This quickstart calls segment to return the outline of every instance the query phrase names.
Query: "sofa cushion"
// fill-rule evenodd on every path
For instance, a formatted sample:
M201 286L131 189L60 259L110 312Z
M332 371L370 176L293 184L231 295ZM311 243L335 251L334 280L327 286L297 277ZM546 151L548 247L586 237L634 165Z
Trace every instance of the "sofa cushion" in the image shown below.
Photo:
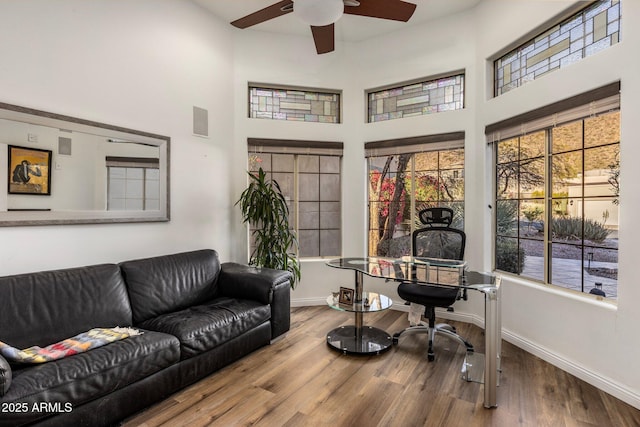
M179 341L173 336L152 331L143 331L143 335L135 336L75 355L54 361L36 365L14 366L12 385L1 401L27 403L29 407L40 402L53 402L72 403L74 407L112 392L173 364L179 360Z
M0 325L7 325L0 328L0 340L16 348L26 348L34 345L45 346L87 331L95 327L107 327L132 325L132 314L126 288L118 266L114 264L103 264L84 267L0 277L0 299L2 306L0 313Z
M164 332L175 336L179 339L181 348L181 358L186 359L207 351L260 325L270 319L270 306L259 303L255 301L220 297L208 303L192 307L176 312L165 314L139 324L141 328Z
M166 313L174 312L213 299L217 293L217 280L220 269L220 264L217 252L213 250L200 250L195 251L122 262L120 266L127 285L133 313L133 323L138 324L144 321Z

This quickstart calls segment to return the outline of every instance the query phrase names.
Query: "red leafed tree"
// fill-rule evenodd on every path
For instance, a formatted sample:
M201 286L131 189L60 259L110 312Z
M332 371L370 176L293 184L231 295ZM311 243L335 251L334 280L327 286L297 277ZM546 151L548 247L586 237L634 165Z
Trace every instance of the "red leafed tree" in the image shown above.
M370 226L369 253L381 256L387 256L389 249L389 243L393 237L397 224L403 220L404 205L406 201L405 182L407 167L412 154L403 154L398 156L397 168L394 179L388 178L394 156L388 156L381 172L374 171L370 175L370 200L379 202L370 204Z

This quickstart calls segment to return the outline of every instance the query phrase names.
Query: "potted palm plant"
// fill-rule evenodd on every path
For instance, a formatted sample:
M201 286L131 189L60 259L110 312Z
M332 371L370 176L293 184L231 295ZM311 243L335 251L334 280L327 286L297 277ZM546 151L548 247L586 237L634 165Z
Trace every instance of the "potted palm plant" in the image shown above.
M300 265L296 254L298 246L297 238L293 230L289 228L289 209L285 198L279 185L275 180L267 179L266 174L261 167L257 173L248 173L250 180L248 187L244 190L236 204L241 208L243 222L249 224L255 239L255 248L252 252L249 261L250 265L290 271L293 275L291 285L292 289L300 278Z

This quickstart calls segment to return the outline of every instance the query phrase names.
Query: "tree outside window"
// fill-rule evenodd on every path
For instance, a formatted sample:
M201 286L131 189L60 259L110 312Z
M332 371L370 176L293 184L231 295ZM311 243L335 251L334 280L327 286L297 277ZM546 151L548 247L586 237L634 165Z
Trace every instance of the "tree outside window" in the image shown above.
M417 213L424 208L438 206L453 207L455 214L453 226L463 229L464 207L464 150L460 148L397 154L393 155L373 156L368 157L369 176L369 255L396 257L411 254L411 234L414 230L423 226L419 221Z

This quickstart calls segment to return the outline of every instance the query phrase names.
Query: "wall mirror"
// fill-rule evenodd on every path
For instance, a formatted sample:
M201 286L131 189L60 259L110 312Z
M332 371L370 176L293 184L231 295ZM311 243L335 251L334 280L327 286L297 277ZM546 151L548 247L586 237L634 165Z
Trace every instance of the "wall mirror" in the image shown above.
M169 180L170 138L159 135L8 104L0 103L0 226L76 224L169 221L170 213Z

